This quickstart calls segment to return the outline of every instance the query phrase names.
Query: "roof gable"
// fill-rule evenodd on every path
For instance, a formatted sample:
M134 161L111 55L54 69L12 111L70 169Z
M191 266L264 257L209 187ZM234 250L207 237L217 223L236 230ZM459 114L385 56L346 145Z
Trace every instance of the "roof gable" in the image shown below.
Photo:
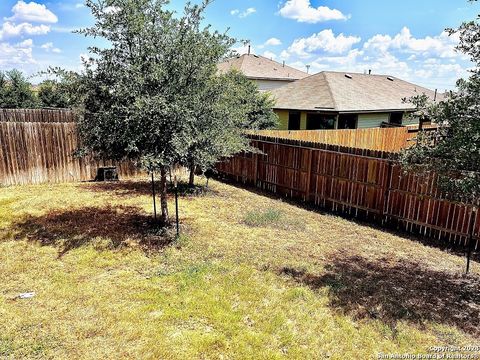
M425 88L388 75L371 75L354 73L334 72L322 72L272 91L276 101L276 108L310 110L318 110L328 106L329 110L344 112L355 112L389 110L413 110L413 105L402 101L401 99L424 93L433 100L435 95L433 91Z
M322 72L294 82L274 90L271 92L276 100L276 108L281 108L299 110L327 110L331 111L336 110L336 105L328 84L324 73Z
M262 79L279 80L292 81L304 78L308 76L308 74L287 65L282 64L262 56L250 54L251 55L245 54L241 56L228 59L218 65L218 69L220 73L225 73L232 69L235 69L242 72L246 77L253 79Z

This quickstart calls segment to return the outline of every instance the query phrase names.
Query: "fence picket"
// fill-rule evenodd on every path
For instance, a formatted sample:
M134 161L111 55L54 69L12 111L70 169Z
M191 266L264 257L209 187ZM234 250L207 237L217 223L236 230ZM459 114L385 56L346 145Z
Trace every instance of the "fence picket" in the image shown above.
M258 182L254 181L255 176L245 181L275 194L305 201L332 211L369 219L413 233L445 240L453 244L468 246L468 232L470 217L473 205L460 203L448 199L436 187L436 174L431 174L426 177L403 173L402 169L390 159L391 153L366 149L356 149L291 139L271 138L261 135L249 135L253 143L262 152L258 161ZM240 175L233 164L246 160L246 154L239 154L218 164L217 169L220 174L235 178ZM480 215L476 216L472 248L479 249ZM306 164L302 159L306 153Z
M51 109L35 109L31 110L19 109L0 109L0 186L50 182L81 181L94 179L97 165L92 156L82 159L73 156L73 152L77 149L79 142L74 112L64 109L57 110ZM136 175L137 171L130 162L114 163L108 160L107 165L113 164L117 165L121 176L126 177Z

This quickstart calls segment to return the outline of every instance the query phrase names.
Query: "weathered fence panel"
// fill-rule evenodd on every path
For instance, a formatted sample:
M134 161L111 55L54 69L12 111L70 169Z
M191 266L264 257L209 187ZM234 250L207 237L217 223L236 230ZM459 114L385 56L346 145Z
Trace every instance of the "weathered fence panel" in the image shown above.
M298 140L343 146L355 148L360 148L393 152L398 151L408 146L411 141L412 135L407 127L397 127L393 128L380 128L344 130L297 130L293 131L283 130L266 130L251 132L251 134L258 135Z
M418 128L408 127L393 127L389 128L382 128L329 130L270 130L250 131L250 135L255 135L305 141L326 144L343 146L353 148L366 149L390 152L397 152L413 144L418 132ZM429 125L425 127L426 131L433 130L437 127Z
M74 156L74 152L78 147L79 142L74 114L67 110L10 110L0 109L0 185L5 186L12 185L51 182L85 181L94 179L98 166L115 165L119 167L120 176L127 177L135 175L137 171L134 165L128 162L116 163L109 161L96 161L92 157L78 158Z
M53 122L60 123L76 122L76 118L75 113L68 109L0 109L0 122L36 122L49 123Z
M357 149L288 139L271 138L263 136L251 135L253 145L262 152L258 154L247 153L239 154L217 165L219 173L278 195L302 200L331 211L371 220L413 233L448 241L453 244L467 246L473 206L463 204L448 200L436 187L437 179L435 173L423 178L414 174L405 174L399 166L391 160L392 153L361 149ZM473 228L474 247L478 250L480 230L480 214L477 214Z

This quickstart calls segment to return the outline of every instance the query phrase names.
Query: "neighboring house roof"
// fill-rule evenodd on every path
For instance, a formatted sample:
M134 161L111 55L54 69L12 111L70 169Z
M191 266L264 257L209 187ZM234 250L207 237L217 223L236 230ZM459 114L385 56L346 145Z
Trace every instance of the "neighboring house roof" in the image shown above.
M405 103L401 100L416 95L425 94L433 100L435 93L431 90L388 75L375 75L339 72L330 72L324 71L284 86L271 92L276 101L275 109L305 110L345 112L376 112L384 110L392 111L399 110L414 110L414 106L410 103ZM437 93L437 100L441 100L444 96Z
M225 61L217 65L220 73L225 73L232 69L235 69L241 72L247 77L251 79L255 79L292 81L304 78L308 76L308 74L304 72L283 64L277 62L262 56L250 54L251 55L245 54L240 56L228 59Z

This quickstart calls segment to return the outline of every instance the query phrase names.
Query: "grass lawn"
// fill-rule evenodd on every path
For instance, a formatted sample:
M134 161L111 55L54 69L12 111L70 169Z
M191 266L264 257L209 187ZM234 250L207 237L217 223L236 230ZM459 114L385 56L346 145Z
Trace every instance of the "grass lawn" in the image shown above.
M429 347L439 345L480 345L480 264L474 261L472 275L464 279L465 258L427 246L407 237L330 215L306 210L294 205L215 181L210 181L210 192L180 196L181 239L170 243L171 234L151 231L151 201L149 184L140 180L115 184L90 183L0 188L0 358L118 359L123 358L182 359L373 359L380 353L429 353ZM18 299L18 293L35 291L34 298Z

